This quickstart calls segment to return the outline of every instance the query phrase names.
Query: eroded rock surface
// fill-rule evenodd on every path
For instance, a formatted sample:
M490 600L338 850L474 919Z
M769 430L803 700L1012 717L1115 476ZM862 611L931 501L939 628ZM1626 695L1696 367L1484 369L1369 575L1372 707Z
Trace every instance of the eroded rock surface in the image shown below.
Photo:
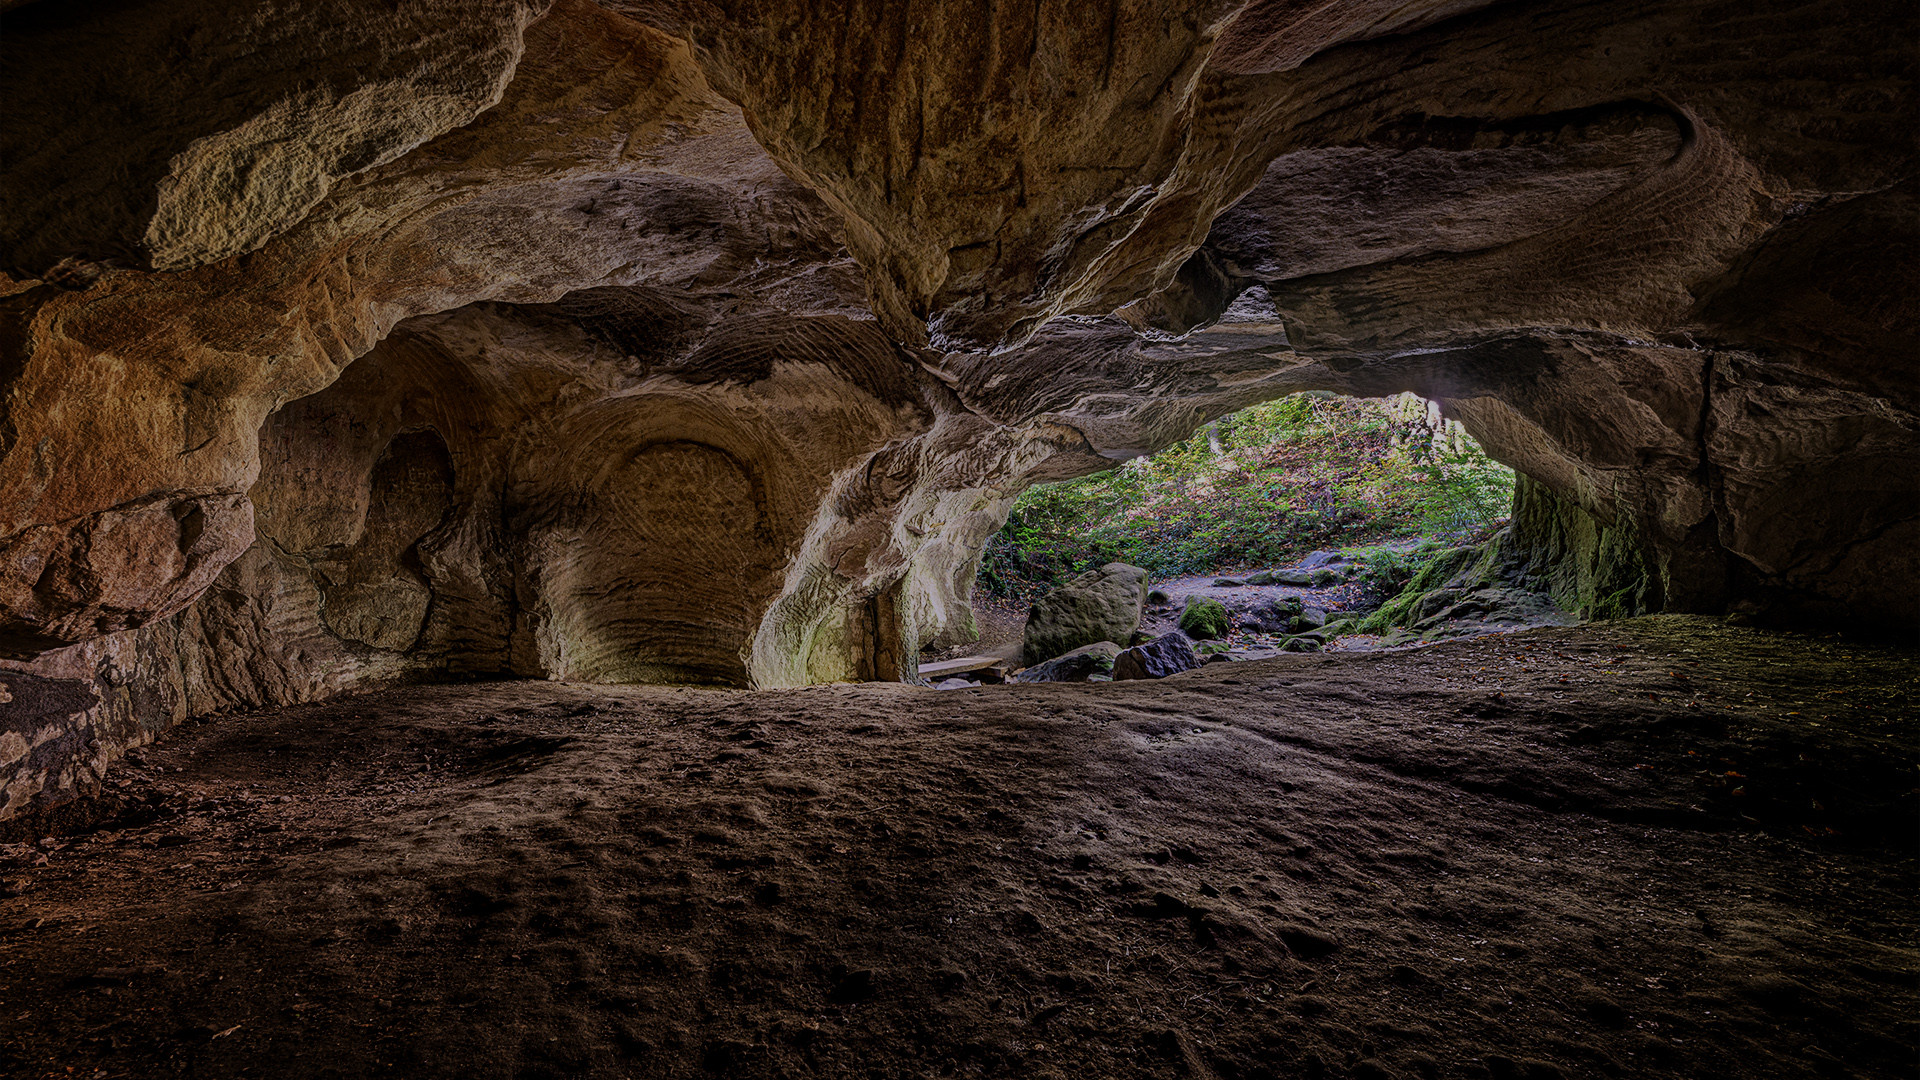
M974 559L1019 490L1160 448L1211 417L1298 390L1422 393L1530 479L1514 532L1541 577L1568 598L1620 597L1619 611L1753 611L1883 630L1920 626L1920 396L1913 12L1902 5L1522 2L1101 4L1071 8L460 0L375 9L352 3L145 4L138 8L6 3L0 196L0 649L0 679L58 682L59 710L0 702L7 720L4 812L85 790L117 754L185 716L230 706L298 701L384 681L504 674L765 686L905 676L920 644L967 641Z

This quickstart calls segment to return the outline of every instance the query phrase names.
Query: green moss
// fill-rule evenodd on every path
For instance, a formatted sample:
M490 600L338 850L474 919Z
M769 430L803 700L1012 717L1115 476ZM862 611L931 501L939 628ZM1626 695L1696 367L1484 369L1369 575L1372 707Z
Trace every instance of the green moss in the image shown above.
M1484 602L1488 607L1511 606L1514 591L1548 595L1558 608L1586 619L1615 619L1645 614L1657 607L1657 590L1632 516L1622 513L1614 523L1605 523L1576 504L1557 495L1538 482L1522 476L1516 488L1512 524L1486 543L1431 554L1398 594L1347 632L1380 633L1413 625L1464 598Z
M1571 501L1557 495L1540 482L1522 476L1516 486L1510 544L1517 564L1516 573L1532 588L1548 592L1559 607L1588 619L1616 619L1645 614L1659 607L1657 586L1632 515L1621 512L1612 523L1604 522Z
M1229 629L1229 617L1226 608L1220 601L1206 597L1195 596L1189 598L1179 620L1179 628L1189 636L1198 639L1214 639L1226 637Z
M1420 603L1430 592L1454 581L1475 564L1488 561L1487 547L1468 546L1444 550L1430 555L1401 592L1377 610L1361 619L1350 631L1361 633L1381 633L1391 628L1406 625L1414 620L1413 616Z

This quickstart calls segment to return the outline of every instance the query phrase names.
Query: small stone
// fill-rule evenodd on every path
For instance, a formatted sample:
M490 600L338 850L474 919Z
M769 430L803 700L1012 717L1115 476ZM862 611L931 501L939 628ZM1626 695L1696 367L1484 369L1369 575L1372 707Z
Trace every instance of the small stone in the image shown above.
M837 1004L850 1004L868 1000L875 996L876 990L874 971L862 969L849 972L838 980L827 996L828 1001Z
M1302 959L1311 960L1327 956L1340 949L1340 944L1330 937L1317 931L1302 927L1289 927L1278 930L1277 935L1288 950Z

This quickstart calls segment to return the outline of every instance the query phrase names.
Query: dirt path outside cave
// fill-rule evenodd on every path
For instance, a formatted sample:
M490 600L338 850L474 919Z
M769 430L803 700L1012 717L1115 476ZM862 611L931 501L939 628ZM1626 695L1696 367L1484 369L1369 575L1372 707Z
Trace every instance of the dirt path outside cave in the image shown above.
M1895 1077L1915 1074L1916 994L1914 654L1667 617L1452 642L1410 652L1300 656L1212 667L1155 683L998 687L943 693L896 685L758 693L517 683L398 689L197 724L175 733L117 776L124 817L4 871L11 898L0 900L0 1074L24 1077L897 1077L1212 1078Z
M1150 581L1149 588L1168 592L1172 604L1146 606L1139 629L1153 637L1177 629L1182 604L1190 594L1217 598L1237 612L1262 599L1298 598L1305 604L1335 613L1353 613L1368 608L1362 585L1348 580L1322 587L1281 585L1220 587L1212 583L1222 575L1189 575ZM922 652L922 663L975 656L996 656L1009 660L1015 668L1020 667L1026 622L1032 605L1028 601L991 597L977 590L971 600L979 636L976 641ZM1272 646L1282 635L1249 635L1237 629L1229 637L1235 659L1270 658L1280 651ZM1371 648L1378 635L1359 635L1334 643L1334 650Z

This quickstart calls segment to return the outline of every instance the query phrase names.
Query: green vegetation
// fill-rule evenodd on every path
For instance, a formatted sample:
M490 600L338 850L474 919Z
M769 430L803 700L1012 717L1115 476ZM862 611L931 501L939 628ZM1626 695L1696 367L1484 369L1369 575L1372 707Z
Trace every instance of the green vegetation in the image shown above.
M1480 581L1492 581L1491 569L1487 565L1498 553L1490 546L1486 548L1460 547L1432 553L1417 562L1418 570L1377 610L1361 619L1355 626L1356 630L1367 633L1379 633L1413 623L1418 606L1432 590L1437 589L1466 570L1478 560L1482 564L1475 576Z
M1362 401L1302 393L1222 418L1178 445L1093 476L1032 488L1017 500L1006 526L988 542L978 586L990 595L1028 597L1084 570L1114 561L1138 565L1157 577L1286 564L1315 548L1356 548L1369 580L1387 594L1418 571L1411 541L1475 533L1505 516L1512 501L1513 472L1488 458L1456 425L1441 423L1417 397Z

